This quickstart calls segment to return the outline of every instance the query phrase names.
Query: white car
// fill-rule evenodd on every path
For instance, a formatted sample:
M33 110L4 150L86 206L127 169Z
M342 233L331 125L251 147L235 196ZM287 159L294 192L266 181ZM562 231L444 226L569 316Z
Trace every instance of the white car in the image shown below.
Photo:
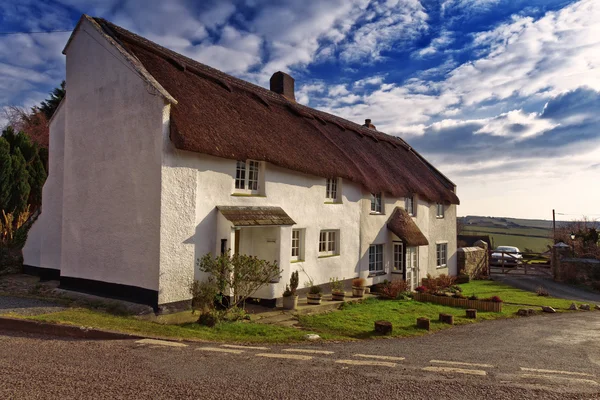
M517 247L509 246L498 246L492 253L490 259L490 264L493 265L512 267L522 264L523 258L520 251Z

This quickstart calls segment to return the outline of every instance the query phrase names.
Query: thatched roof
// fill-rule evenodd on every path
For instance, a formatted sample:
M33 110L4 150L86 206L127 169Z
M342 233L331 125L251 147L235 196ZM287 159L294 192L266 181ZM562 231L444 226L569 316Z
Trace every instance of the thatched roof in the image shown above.
M269 226L294 225L295 223L283 209L279 207L266 207L244 206L218 206L217 208L223 215L226 219L233 223L234 226Z
M388 229L410 246L422 246L430 244L427 239L413 220L406 210L399 207L396 207L387 224Z
M170 131L171 140L176 148L236 160L254 159L268 162L281 167L317 176L329 178L340 177L360 184L372 193L386 192L398 198L416 194L433 202L458 204L459 200L454 191L454 185L403 140L320 111L301 105L267 89L233 77L156 44L102 19L94 18L94 22L121 47L128 51L158 83L176 102L171 106Z

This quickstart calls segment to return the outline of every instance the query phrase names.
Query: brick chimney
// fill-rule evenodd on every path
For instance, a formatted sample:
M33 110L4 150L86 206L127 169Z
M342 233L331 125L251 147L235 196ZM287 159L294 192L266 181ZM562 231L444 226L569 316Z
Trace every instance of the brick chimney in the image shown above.
M374 126L371 122L371 119L365 119L365 124L363 124L363 126L368 128L376 130L375 124Z
M282 95L290 100L295 101L294 86L294 79L289 75L283 72L279 71L272 75L270 82L270 90L274 92Z

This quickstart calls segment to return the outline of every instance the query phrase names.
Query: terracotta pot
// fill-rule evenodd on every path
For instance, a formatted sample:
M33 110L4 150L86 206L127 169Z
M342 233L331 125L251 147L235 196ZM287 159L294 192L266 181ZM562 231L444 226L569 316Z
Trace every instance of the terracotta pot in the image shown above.
M317 305L321 304L321 294L307 294L307 303L310 304Z
M335 290L333 293L332 291L332 301L344 301L345 296L345 292L341 291L336 292Z
M298 295L293 295L291 296L284 296L283 299L283 308L289 310L293 310L297 308L298 299Z
M352 289L352 296L355 297L364 297L365 287L359 287L353 286Z

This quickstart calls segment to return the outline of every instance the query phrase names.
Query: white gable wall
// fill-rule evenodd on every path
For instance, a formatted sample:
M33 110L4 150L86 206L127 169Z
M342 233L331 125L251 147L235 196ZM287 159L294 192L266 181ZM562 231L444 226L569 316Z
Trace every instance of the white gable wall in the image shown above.
M66 50L67 91L70 105L66 108L66 121L64 159L64 180L62 225L61 275L141 287L153 290L158 290L160 190L161 168L163 99L148 86L118 52L93 27L88 21L84 20Z

